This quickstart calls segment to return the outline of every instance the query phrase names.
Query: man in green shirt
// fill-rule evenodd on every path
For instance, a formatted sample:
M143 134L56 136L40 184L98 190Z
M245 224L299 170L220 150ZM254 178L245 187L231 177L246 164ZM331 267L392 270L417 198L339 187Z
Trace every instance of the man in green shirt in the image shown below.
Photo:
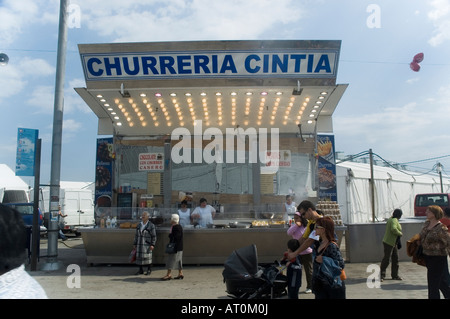
M402 209L395 209L392 215L388 220L386 226L385 234L383 238L384 254L380 267L380 280L383 281L385 277L387 268L389 264L390 259L392 260L391 271L391 275L393 280L402 280L402 278L398 275L399 265L398 250L397 243L399 239L402 234L402 228L399 221L402 215Z

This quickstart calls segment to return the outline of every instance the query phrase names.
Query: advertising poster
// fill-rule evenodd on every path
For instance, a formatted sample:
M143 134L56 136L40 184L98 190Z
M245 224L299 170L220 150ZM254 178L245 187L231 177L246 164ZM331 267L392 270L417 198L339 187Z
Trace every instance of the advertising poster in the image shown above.
M318 171L319 189L319 199L328 199L332 201L337 201L336 171L335 154L334 135L318 135L317 140Z
M34 176L35 164L35 160L36 144L38 137L38 130L22 128L18 128L17 152L16 155L16 167L15 172L16 176Z
M95 186L95 203L100 196L107 196L112 197L112 188L113 166L113 158L114 154L113 147L113 138L97 138L96 163Z

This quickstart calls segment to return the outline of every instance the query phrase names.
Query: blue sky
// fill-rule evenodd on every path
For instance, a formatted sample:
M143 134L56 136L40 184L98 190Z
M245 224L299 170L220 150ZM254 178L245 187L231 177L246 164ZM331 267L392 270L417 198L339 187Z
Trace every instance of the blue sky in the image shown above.
M336 150L350 155L371 149L386 160L403 163L439 157L445 172L450 173L450 136L449 130L450 116L450 0L399 0L395 1L359 0L226 0L166 0L162 1L134 0L125 1L111 0L72 0L71 25L68 32L61 181L93 181L95 173L95 144L97 136L97 118L74 91L73 87L85 87L77 45L81 43L97 43L151 41L291 39L342 40L337 83L349 83L348 87L333 116ZM9 56L9 65L0 67L0 108L2 116L0 150L0 162L15 168L18 127L38 129L42 143L41 184L50 181L52 132L59 6L59 0L2 0L0 4L0 50ZM408 67L414 55L422 51L426 55L419 72L414 72ZM438 160L428 160L413 165L425 169L431 169Z

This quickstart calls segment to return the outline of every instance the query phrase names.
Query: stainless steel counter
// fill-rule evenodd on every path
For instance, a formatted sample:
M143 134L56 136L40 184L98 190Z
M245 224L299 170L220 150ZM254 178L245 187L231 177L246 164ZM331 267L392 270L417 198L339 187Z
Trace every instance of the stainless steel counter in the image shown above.
M347 261L357 263L373 262L378 264L381 263L384 253L382 241L385 233L386 226L386 222L378 222L376 223L352 224L347 224L346 247L346 251ZM410 261L412 257L408 257L406 253L406 242L414 235L420 232L423 226L424 219L407 218L399 220L402 227L402 231L403 235L401 239L402 247L399 251L399 261Z
M286 249L286 243L290 238L287 234L287 228L238 228L210 229L184 229L183 264L222 264L234 250L254 243L257 248L259 263L270 263L281 259ZM95 229L84 229L80 230L86 251L87 263L91 264L100 263L114 263L121 264L128 263L128 257L131 250L136 229ZM165 264L167 255L164 253L165 247L169 240L169 228L157 227L157 242L153 254L153 264Z

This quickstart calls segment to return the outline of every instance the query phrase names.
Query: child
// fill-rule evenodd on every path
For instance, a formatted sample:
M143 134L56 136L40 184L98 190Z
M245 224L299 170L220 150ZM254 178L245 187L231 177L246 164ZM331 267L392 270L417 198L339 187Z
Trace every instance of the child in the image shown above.
M298 299L298 294L301 286L302 280L301 282L302 276L302 265L299 256L291 260L287 261L287 253L295 251L300 247L298 240L294 239L290 239L287 243L287 248L288 246L287 252L284 253L284 257L281 262L286 261L287 269L288 291L288 299Z

